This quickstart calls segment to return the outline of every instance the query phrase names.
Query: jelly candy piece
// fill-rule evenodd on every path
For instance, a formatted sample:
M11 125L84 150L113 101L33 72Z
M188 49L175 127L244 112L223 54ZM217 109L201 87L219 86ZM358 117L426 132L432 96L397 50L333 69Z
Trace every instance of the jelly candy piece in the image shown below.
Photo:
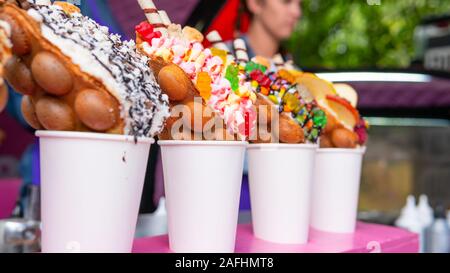
M209 101L209 99L211 95L211 88L212 90L211 83L211 79L207 72L201 72L198 74L197 81L197 85L196 83L197 88L199 91L200 95L205 101Z
M264 86L262 87L270 88L271 82L270 78L264 74L261 70L255 70L250 73L250 78L255 81L257 81L259 85Z
M290 109L292 110L298 107L299 106L299 102L298 98L294 95L290 93L288 93L283 96L283 100L289 108Z
M301 108L298 114L300 115L304 115L306 112L306 110L304 106L302 107Z
M269 89L265 87L261 87L261 91L260 91L263 95L268 96L269 94Z
M278 71L278 73L279 77L287 81L292 84L293 83L295 83L295 78L291 73L284 69L282 69Z
M355 132L358 136L359 143L360 145L364 145L367 140L368 136L367 129L368 131L369 126L368 122L362 118L361 117L358 123L355 127L354 130Z
M263 75L263 74L260 70L257 70L250 72L250 74L249 74L251 79L255 81L259 82L258 79L260 79Z
M291 112L292 111L288 105L284 105L283 111L286 112Z
M261 81L259 82L261 86L263 86L267 88L270 88L271 82L270 78L264 75L263 74Z
M303 126L305 122L305 116L303 115L297 115L295 118L299 124L303 127Z
M319 135L319 130L315 128L313 128L310 133L309 135L309 139L314 142L318 137Z
M274 95L269 95L268 98L275 104L279 104L278 98Z
M282 99L284 102L286 95L289 96L289 94L291 94L293 98L296 98L294 99L290 99L289 102L290 105L289 105L292 110L296 109L300 104L301 106L300 101L300 100L293 95L294 94L289 93L286 93ZM286 101L285 103L287 103Z
M227 51L215 48L211 48L211 52L213 56L217 56L221 58L224 64L225 63L227 62Z
M286 90L287 89L282 88L280 91L279 96L281 98L283 98L285 94Z
M153 27L149 22L145 21L143 22L142 22L138 25L135 28L135 30L139 35L143 36L150 35L148 34L153 33Z
M162 35L160 31L155 31L157 32L154 32L147 34L141 37L144 39L144 40L150 44L151 44L152 40L155 38L160 38Z
M327 119L326 115L322 110L318 109L314 109L313 112L313 121L316 126L320 128L324 128L325 127L327 123Z
M154 31L154 29L152 25L150 23L146 22L143 22L141 23L135 27L135 31L140 35L143 40L149 43L151 43L154 38L159 38L162 36L161 32L157 31Z
M251 61L246 64L245 69L246 73L250 73L254 71L259 70L264 73L265 73L267 69L268 68L264 66Z
M247 63L245 69L246 73L249 73L255 70L256 70L255 65L255 63L250 61L250 62Z
M238 76L239 70L237 66L235 65L229 65L226 70L225 78L230 82L231 87L233 91L236 91L239 87L239 80Z

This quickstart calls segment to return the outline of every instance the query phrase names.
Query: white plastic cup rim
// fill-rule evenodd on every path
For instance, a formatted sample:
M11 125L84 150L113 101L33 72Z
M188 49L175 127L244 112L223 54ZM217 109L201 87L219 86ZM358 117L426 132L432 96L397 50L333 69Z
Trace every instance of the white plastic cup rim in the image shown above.
M247 146L249 142L243 141L200 141L176 140L158 140L158 144L161 146L181 146L185 145L194 146Z
M34 134L38 137L55 138L64 138L81 139L104 140L106 141L135 142L135 137L130 135L122 135L114 134L98 133L86 132L64 131L55 131L39 130ZM137 142L154 144L155 140L153 138L143 137L138 137Z
M364 145L363 147L351 148L321 148L317 149L317 152L320 153L340 153L359 154L363 154L366 152L366 148Z
M316 149L316 151L319 147L318 144L309 144L305 143L299 144L276 143L263 143L259 144L250 144L248 145L248 149L256 149L260 150L267 149L297 149L295 148L304 149Z

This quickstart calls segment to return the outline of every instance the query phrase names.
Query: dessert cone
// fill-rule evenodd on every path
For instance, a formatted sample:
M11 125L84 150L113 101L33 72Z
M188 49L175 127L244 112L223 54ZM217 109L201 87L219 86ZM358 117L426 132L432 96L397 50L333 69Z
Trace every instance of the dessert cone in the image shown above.
M237 132L237 126L230 128L229 124L221 126L203 126L207 124L219 124L220 119L224 119L224 113L212 108L208 101L211 95L212 80L210 76L210 70L205 68L207 60L206 51L211 56L209 49L205 49L201 44L204 38L202 34L193 28L189 27L182 27L171 23L165 11L157 11L152 1L143 0L138 2L146 15L148 22L144 22L136 27L136 39L139 50L149 58L149 65L152 69L162 89L169 96L172 115L178 109L183 107L187 110L184 115L189 115L191 119L181 118L185 121L184 125L192 131L181 133L173 129L180 117L171 115L160 138L166 140L192 140L191 136L198 140L233 140L244 139L248 136ZM201 116L201 126L193 126L192 121ZM221 63L222 67L211 67L211 69L225 69ZM160 28L165 28L167 32L162 33ZM206 116L202 113L211 113ZM221 79L225 80L222 74Z
M367 136L367 130L368 126L356 108L357 94L355 90L348 86L345 86L347 94L349 94L349 99L340 96L335 88L336 86L310 73L302 73L297 78L298 85L305 89L317 100L318 104L326 114L327 118L327 123L320 140L320 144L321 148L355 148L365 143ZM349 101L354 101L354 105Z
M275 143L279 142L293 144L304 143L308 140L316 143L317 137L308 139L305 135L312 128L317 131L317 136L321 133L321 126L317 126L310 116L301 125L296 118L301 106L310 106L310 102L306 103L295 87L295 76L284 68L283 64L279 65L274 69L270 61L263 57L257 56L250 61L249 60L245 43L241 38L234 41L234 49L237 60L245 72L247 86L257 93L255 104L258 112L258 127L255 139L251 139L253 143L266 143L270 142ZM308 115L313 112L304 108ZM268 133L268 128L271 133Z
M6 106L8 99L8 92L7 87L4 81L4 67L7 62L11 56L11 49L12 45L10 41L11 27L7 22L0 20L0 112L2 112ZM1 138L0 141L1 143Z
M39 6L28 3L28 11L16 5L3 2L0 7L0 19L6 21L11 27L11 36L13 56L5 66L5 77L16 91L23 94L22 111L26 120L33 128L60 131L74 131L116 134L127 134L150 137L161 131L168 112L168 101L161 91L139 55L134 52L134 46L121 41L117 36L111 35L95 22L81 15L76 7L67 3L56 2L48 6L43 5ZM91 39L92 32L97 40ZM99 48L102 41L103 48ZM65 25L62 20L68 21ZM131 75L131 70L136 73Z

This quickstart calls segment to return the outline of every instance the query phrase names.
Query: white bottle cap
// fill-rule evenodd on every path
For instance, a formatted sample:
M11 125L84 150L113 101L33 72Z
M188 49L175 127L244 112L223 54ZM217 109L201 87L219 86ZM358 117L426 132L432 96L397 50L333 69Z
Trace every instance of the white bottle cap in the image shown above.
M427 195L421 195L419 198L419 202L417 208L420 220L421 223L423 227L427 227L428 226L432 223L434 218L433 215L433 210L429 204Z
M413 232L420 233L422 229L418 213L414 196L410 195L409 195L407 199L407 201L406 206L401 210L401 214L400 217L396 220L395 224L399 227L404 228Z
M447 213L447 218L448 224L450 227L450 210L448 210Z

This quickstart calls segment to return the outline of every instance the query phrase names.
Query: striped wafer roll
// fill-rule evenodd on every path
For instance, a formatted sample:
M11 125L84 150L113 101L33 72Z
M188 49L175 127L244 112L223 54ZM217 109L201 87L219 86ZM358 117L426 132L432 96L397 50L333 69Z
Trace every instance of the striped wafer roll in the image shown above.
M36 0L33 2L37 5L44 6L44 5L47 6L52 4L50 0Z
M294 64L293 60L289 60L286 62L285 63L284 67L288 70L296 70L296 68Z
M224 50L229 52L230 51L226 44L223 42L222 38L218 32L214 30L215 31L211 31L206 37L207 39L213 46L214 47L218 49Z
M163 10L159 10L158 12L162 21L162 22L167 28L171 23L171 21L167 13Z
M281 54L276 54L272 59L272 61L277 68L280 68L284 66L284 60Z
M138 2L140 6L144 12L147 19L149 23L151 23L155 29L155 30L159 31L165 36L167 36L168 32L167 33L167 28L163 22L157 9L152 0L138 0Z
M207 40L211 43L213 47L218 49L223 50L227 52L227 58L230 62L234 61L235 58L234 57L227 45L224 43L222 38L218 32L214 30L215 31L211 31L206 37Z
M249 60L249 58L246 45L243 39L239 38L235 40L234 40L233 44L237 62L242 63L247 63Z

